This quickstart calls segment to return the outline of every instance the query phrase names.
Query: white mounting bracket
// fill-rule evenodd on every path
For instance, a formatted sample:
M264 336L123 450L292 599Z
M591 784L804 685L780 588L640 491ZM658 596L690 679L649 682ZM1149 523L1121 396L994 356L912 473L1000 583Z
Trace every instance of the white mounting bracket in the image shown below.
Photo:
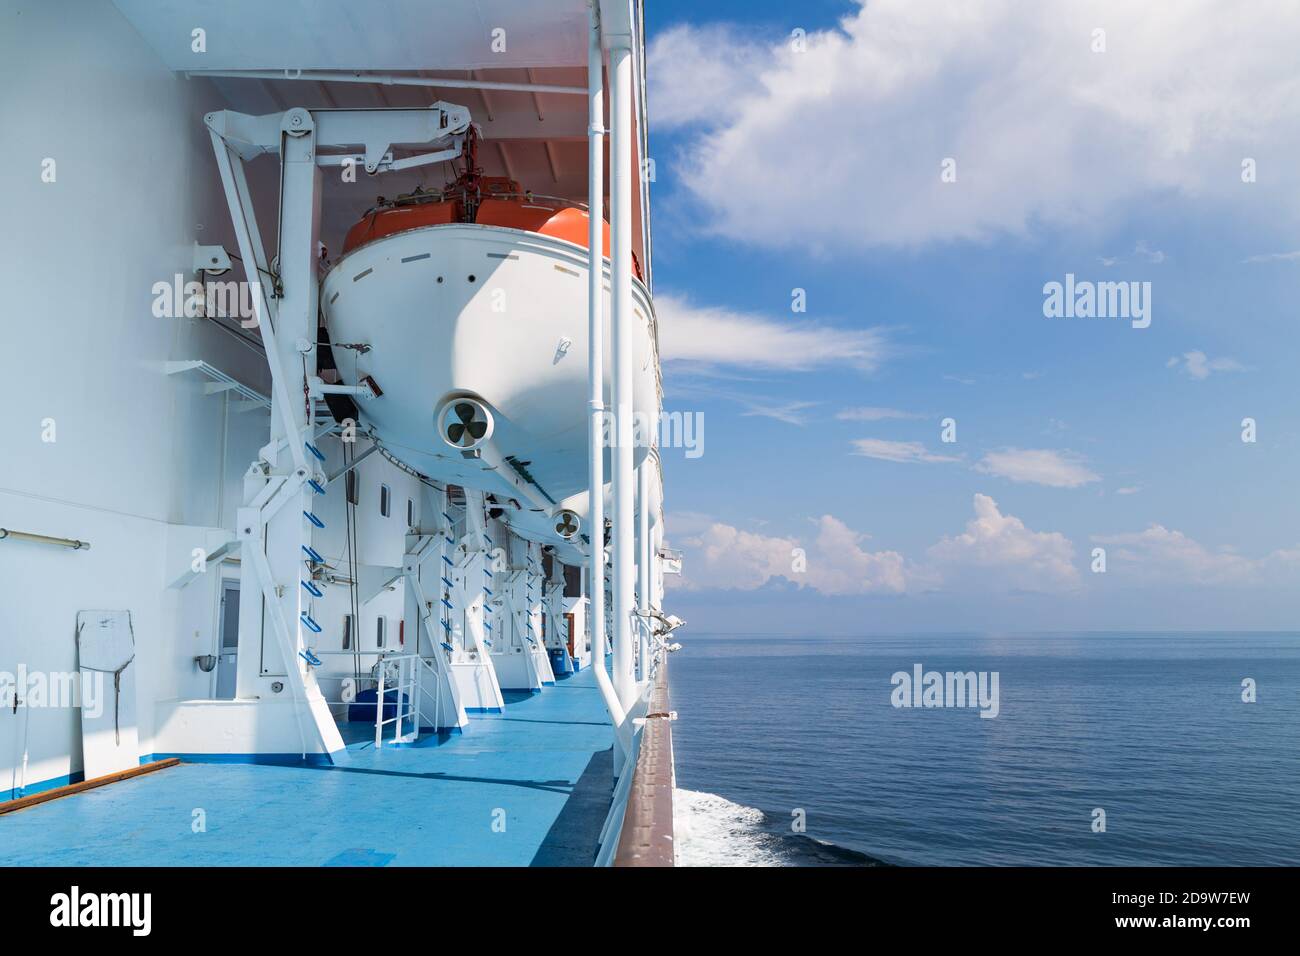
M309 378L309 393L312 398L321 398L329 394L336 394L358 396L368 401L378 397L371 384L369 377L364 378L356 385L327 384L319 376Z
M195 241L193 248L193 273L198 274L205 274L213 276L223 274L231 269L231 262L228 254L222 245L201 245Z

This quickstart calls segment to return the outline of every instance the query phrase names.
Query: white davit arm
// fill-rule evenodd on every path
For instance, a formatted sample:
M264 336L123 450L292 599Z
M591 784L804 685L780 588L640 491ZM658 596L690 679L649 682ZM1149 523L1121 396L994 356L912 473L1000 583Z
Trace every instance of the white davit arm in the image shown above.
M406 109L348 109L338 110L294 108L284 112L257 116L226 110L205 114L205 124L245 161L266 153L277 154L281 152L283 138L313 133L317 148L316 165L325 166L355 162L369 173L397 170L454 158L460 155L463 137L471 123L470 111L465 107L439 101L427 107ZM397 160L392 158L392 148L399 145L443 147L438 152ZM319 149L342 149L362 147L362 154L320 153Z

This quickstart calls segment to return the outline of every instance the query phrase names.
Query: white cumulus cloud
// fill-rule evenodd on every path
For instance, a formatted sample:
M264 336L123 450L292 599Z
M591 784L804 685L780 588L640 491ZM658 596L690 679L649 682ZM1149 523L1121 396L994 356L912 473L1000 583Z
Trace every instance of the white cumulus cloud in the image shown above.
M658 33L647 51L649 82L648 107L651 126L661 130L699 122L711 124L735 116L745 100L756 92L755 69L768 55L767 47L738 33L734 28L720 24L680 26Z
M998 0L959 5L941 0L871 0L846 15L835 28L808 33L806 51L796 51L786 35L771 36L762 44L736 29L679 27L661 33L650 49L652 122L685 128L692 136L677 171L703 213L698 218L716 233L766 246L806 248L896 246L1025 234L1037 223L1087 226L1144 196L1174 192L1199 199L1239 197L1243 157L1290 156L1300 151L1300 78L1293 60L1300 43L1300 7L1287 0L1256 0L1247 8L1211 0L1137 4L1131 0L1061 0L1052 4ZM1296 215L1300 194L1261 179L1249 188L1278 190L1274 214ZM956 181L941 181L941 163L955 160ZM1149 263L1161 254L1145 245L1135 253ZM1094 52L1097 28L1104 29L1105 52Z
M783 578L826 594L900 593L907 589L907 571L904 556L894 551L873 552L863 546L867 538L829 514L816 519L816 534L810 542L742 530L718 521L673 543L684 550L689 573L683 575L683 585L692 589L754 589L774 578Z
M895 550L872 551L867 545L868 538L831 514L814 520L815 530L811 540L742 530L722 522L703 523L697 515L682 523L669 516L670 529L685 524L691 531L673 539L673 546L684 550L686 570L679 585L691 589L757 589L776 577L831 595L919 593L937 588L1058 591L1076 586L1079 574L1072 565L1073 545L1061 533L1032 531L1017 517L1001 514L994 500L984 495L975 495L975 515L962 534L941 539L916 561Z
M1017 516L1005 513L991 496L977 493L973 497L973 515L962 532L946 536L911 557L894 549L870 550L867 537L831 514L815 518L810 536L775 535L743 530L700 514L670 514L667 519L673 546L684 550L685 573L670 584L690 590L734 589L755 590L777 578L828 595L922 595L933 592L989 594L1015 592L1058 594L1084 591L1114 583L1235 588L1294 588L1300 581L1300 546L1278 549L1255 559L1228 548L1211 549L1181 532L1153 523L1143 531L1091 536L1091 542L1107 547L1108 574L1101 577L1083 573L1073 542L1062 532L1034 530Z
M1172 580L1207 585L1235 583L1248 583L1260 573L1285 560L1284 551L1263 559L1251 559L1229 550L1214 551L1179 531L1153 523L1143 531L1093 536L1092 540L1108 547L1108 565L1116 563L1127 567L1126 572L1147 579Z
M1072 453L1046 449L1030 449L1007 448L987 453L975 468L979 471L1021 483L1033 483L1053 487L1072 488L1100 480L1085 464L1082 458Z
M962 534L944 538L929 549L928 556L950 578L958 571L974 572L974 579L1000 583L1013 588L1038 591L1056 591L1073 588L1079 584L1079 571L1074 565L1074 545L1060 532L1041 532L1030 530L1018 517L1003 514L994 499L984 494L974 494L974 516Z

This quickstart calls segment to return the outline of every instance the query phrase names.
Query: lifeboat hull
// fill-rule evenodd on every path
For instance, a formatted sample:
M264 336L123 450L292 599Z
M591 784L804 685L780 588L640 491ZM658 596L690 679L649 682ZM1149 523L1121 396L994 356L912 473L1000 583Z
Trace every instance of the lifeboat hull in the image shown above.
M383 394L360 404L362 416L392 455L430 478L516 498L527 511L558 510L563 500L586 491L588 410L587 250L571 242L522 230L473 224L447 224L406 231L372 241L348 253L322 279L321 302L342 380L350 385L369 375ZM633 279L634 413L651 428L656 427L661 401L653 310L644 285ZM446 401L459 396L474 396L489 408L493 418L492 454L467 454L445 443L436 416ZM606 331L606 405L610 404L609 260L605 261ZM369 345L368 351L339 349L346 343ZM648 449L638 446L635 460L642 461Z
M504 510L502 519L514 533L524 538L552 546L557 557L566 564L581 564L590 553L588 543L591 537L590 496L584 491L560 502L563 509L573 512L580 524L580 532L568 538L557 533L557 523L552 516L525 508ZM647 464L651 469L648 510L650 529L656 529L662 517L662 475L658 449L651 448ZM605 516L612 515L614 505L609 484L604 487L603 507Z

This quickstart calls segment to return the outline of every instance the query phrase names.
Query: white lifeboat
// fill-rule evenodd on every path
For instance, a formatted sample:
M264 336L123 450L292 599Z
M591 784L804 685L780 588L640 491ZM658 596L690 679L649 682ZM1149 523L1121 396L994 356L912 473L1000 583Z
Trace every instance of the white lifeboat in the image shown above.
M588 211L565 201L534 197L512 181L466 174L440 193L417 193L378 205L349 231L343 255L322 279L321 304L331 341L369 346L337 353L340 377L350 385L370 377L383 394L362 404L361 413L390 454L430 478L525 500L526 508L553 516L565 500L586 491L588 410L587 347ZM661 404L654 314L650 297L638 274L633 276L634 412L653 429ZM610 403L609 259L605 256L606 404ZM643 460L648 448L637 447L636 462Z

